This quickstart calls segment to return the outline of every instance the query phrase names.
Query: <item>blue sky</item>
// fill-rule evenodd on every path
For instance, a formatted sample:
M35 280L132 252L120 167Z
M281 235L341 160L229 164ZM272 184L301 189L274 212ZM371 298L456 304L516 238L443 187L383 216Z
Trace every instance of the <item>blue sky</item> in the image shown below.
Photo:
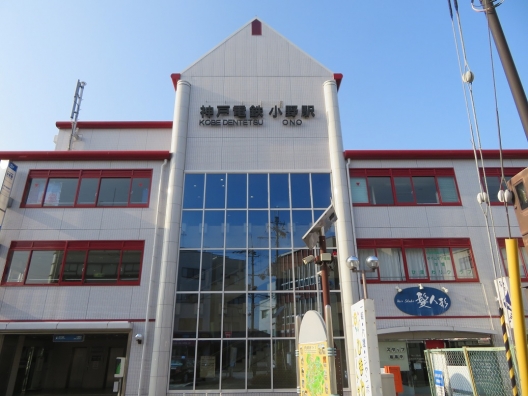
M54 150L53 137L57 132L54 122L69 120L77 78L87 82L79 119L87 121L118 120L172 120L175 93L169 76L184 69L254 18L259 18L331 70L345 75L339 93L345 149L471 149L470 137L447 0L413 0L404 2L342 1L193 1L154 0L150 2L131 0L58 1L0 0L0 150ZM472 10L469 0L459 1L462 25L470 66L476 76L473 86L483 148L499 148L492 88L489 44L485 15ZM524 0L506 0L497 11L524 86L528 91L528 3ZM504 148L528 148L527 142L498 57L494 52L503 143Z

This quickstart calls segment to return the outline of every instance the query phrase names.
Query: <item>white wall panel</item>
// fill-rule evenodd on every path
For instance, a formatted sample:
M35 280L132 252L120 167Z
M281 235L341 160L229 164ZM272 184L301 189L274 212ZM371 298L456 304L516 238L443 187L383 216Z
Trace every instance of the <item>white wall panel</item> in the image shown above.
M139 229L135 228L131 229L120 229L119 232L116 232L116 229L105 229L107 230L101 229L99 232L99 240L139 240Z
M100 228L95 228L93 229L64 229L60 230L57 240L99 240Z
M147 132L147 138L144 150L170 150L171 133L171 129L149 129Z
M59 230L52 229L44 230L22 230L20 231L18 239L27 241L38 240L57 240L60 232Z
M65 209L60 228L61 230L76 229L84 229L88 230L99 229L101 228L103 215L105 209L99 208L91 208L87 209Z
M133 286L125 286L119 287L113 286L93 286L91 288L88 303L86 318L89 319L130 319L130 306Z
M132 130L121 129L119 132L119 139L117 149L120 150L145 150L147 144L147 140L148 136L147 130L143 129L138 129Z
M137 229L140 227L141 215L141 209L137 208L105 208L103 214L101 225L101 230L114 229Z
M73 286L71 287L57 287L49 288L49 292L46 297L46 301L42 317L46 319L85 319L87 318L86 314L88 306L88 300L90 293L91 287L79 286L77 287Z
M427 222L432 227L466 227L467 225L466 220L464 214L464 208L460 206L445 206L433 207L429 206L424 208Z
M419 228L428 227L429 225L425 207L387 207L388 215L388 224L391 226L398 226L399 228L410 227L415 227Z
M0 318L3 319L26 320L39 320L43 318L42 316L46 306L46 298L48 287L16 287L11 289L4 294L3 301L0 313Z

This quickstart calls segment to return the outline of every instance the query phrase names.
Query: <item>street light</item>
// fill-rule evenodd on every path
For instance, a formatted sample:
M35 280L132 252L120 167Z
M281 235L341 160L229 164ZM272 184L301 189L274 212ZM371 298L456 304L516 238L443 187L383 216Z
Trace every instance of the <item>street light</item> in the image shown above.
M379 261L377 257L373 256L369 256L365 261L365 263L368 268L361 268L359 259L355 256L350 256L347 260L347 264L348 268L352 271L361 273L362 277L363 291L363 295L364 299L368 298L366 285L365 272L373 272L377 270L379 266Z

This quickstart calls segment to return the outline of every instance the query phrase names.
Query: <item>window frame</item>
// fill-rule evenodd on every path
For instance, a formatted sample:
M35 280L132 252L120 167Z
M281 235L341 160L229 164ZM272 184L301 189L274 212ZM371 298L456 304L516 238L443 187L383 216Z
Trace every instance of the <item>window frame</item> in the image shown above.
M396 206L406 207L407 206L461 206L462 204L455 173L453 168L351 168L349 171L349 178L356 177L361 177L365 179L368 201L370 202L352 202L352 206L367 206L371 207ZM373 204L368 180L369 177L387 177L390 179L393 204ZM417 195L414 186L414 177L433 177L436 189L436 193L438 197L438 203L417 203ZM397 202L395 179L398 177L409 177L413 191L413 202ZM439 185L438 177L453 177L453 180L458 200L457 202L444 202L442 196Z
M493 177L498 178L499 186L501 186L502 171L500 167L481 168L480 166L479 173L480 179L483 191L487 193L486 182L484 179L484 173L487 178ZM504 170L504 175L507 180L524 170L526 168L518 167L505 167ZM494 197L494 201L489 200L489 204L493 206L503 206L505 203L498 201L497 195L498 191L487 194L490 197Z
M388 283L453 283L468 282L470 283L479 282L479 276L472 249L471 243L469 238L447 238L443 239L357 239L357 244L358 254L360 249L373 249L376 255L376 249L389 248L401 248L402 262L405 276L405 280L381 280L379 268L375 270L376 277L366 277L367 283L379 283L383 284ZM431 279L430 269L427 262L425 249L430 248L448 248L450 255L455 279ZM410 278L405 249L414 249L422 249L426 266L427 278ZM455 248L465 248L469 249L471 267L475 275L474 278L463 278L458 275L453 253Z
M12 241L7 255L6 264L2 276L0 286L13 286L17 287L26 286L46 287L63 286L127 286L140 284L144 258L145 244L145 240L97 241ZM60 265L59 280L55 283L26 283L32 257L35 251L62 251L62 259ZM116 270L117 274L117 280L108 282L104 280L100 282L89 280L87 281L86 275L88 264L89 251L112 251L119 250L120 254L119 263ZM78 281L64 280L64 274L68 253L73 251L80 251L85 252L81 279ZM123 258L124 252L140 251L140 258L138 276L138 280L121 280L121 269L124 263ZM23 280L20 282L12 282L6 280L7 275L10 270L12 257L15 252L23 252L28 251L29 253L23 274Z
M152 183L152 179L153 169L85 169L73 170L51 169L49 170L30 170L27 177L22 200L20 206L22 208L105 208L142 208L149 207ZM129 178L128 197L127 205L99 205L98 202L101 190L101 183L103 179L109 179L112 178ZM76 179L77 181L73 203L72 205L45 205L47 191L51 179L57 178L68 179ZM132 197L133 179L143 178L149 179L147 203L135 203L131 202ZM78 203L81 184L83 179L97 179L97 186L94 201L94 203ZM28 198L31 188L31 181L36 178L45 179L42 196L39 203L27 203Z
M526 260L520 249L525 249L525 247L522 238L513 238L517 239L518 245L518 255L519 263L522 264L524 270L524 274L520 274L521 282L528 282L528 260ZM497 238L497 241L499 249L500 256L502 261L502 265L505 271L506 276L509 276L509 270L506 259L505 254L503 254L503 249L505 249L505 238Z

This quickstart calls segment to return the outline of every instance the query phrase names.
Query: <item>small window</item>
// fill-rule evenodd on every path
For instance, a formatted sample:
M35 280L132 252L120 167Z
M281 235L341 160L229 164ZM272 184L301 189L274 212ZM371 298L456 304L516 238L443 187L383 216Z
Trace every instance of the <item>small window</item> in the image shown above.
M525 247L521 238L518 238L518 260L520 277L525 281L528 281L528 253ZM509 271L505 243L505 239L499 239L498 242L500 248L501 256L506 273L508 273L508 269Z
M491 205L503 205L498 198L498 194L499 190L506 190L506 183L514 176L523 170L525 168L505 168L501 170L501 168L479 168L480 173L482 185L483 190L488 192L489 201ZM504 181L502 178L502 174L504 174Z

